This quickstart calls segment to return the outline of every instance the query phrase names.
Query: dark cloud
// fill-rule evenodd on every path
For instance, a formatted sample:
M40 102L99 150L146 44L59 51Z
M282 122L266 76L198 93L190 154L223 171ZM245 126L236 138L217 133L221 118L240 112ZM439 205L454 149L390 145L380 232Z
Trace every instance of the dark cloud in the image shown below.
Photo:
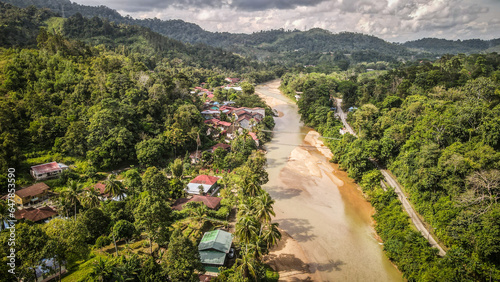
M288 9L293 9L300 6L306 6L308 7L315 6L328 0L233 0L230 6L239 10L252 11L259 11L273 9L277 9L281 10Z

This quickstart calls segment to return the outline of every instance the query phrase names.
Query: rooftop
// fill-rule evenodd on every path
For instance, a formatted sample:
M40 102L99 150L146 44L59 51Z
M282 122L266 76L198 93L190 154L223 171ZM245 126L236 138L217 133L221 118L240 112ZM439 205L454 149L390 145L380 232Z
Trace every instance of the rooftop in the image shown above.
M16 191L15 194L22 198L39 195L43 193L47 190L51 188L43 182L40 182L33 185Z
M219 179L220 178L212 176L204 175L200 175L189 182L191 183L200 184L204 184L211 185L215 184Z
M43 207L39 208L30 208L19 210L14 213L17 220L18 219L24 219L29 220L35 222L43 220L49 218L58 214L57 211L50 207Z
M62 170L61 169L61 168L57 162L50 162L52 163L48 163L32 166L31 168L35 173L36 174L43 174L58 171Z

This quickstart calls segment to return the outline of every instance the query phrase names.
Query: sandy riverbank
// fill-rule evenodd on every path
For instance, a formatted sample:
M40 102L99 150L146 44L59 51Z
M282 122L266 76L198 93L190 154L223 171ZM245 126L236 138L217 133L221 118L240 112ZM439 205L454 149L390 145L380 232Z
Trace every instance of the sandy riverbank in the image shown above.
M275 106L279 105L288 104L284 100L269 96L262 93L258 90L256 88L256 93L266 104L272 108L277 107ZM280 80L275 80L262 85L261 84L261 88L265 89L267 92L278 96L281 95L279 90L278 89L280 85Z

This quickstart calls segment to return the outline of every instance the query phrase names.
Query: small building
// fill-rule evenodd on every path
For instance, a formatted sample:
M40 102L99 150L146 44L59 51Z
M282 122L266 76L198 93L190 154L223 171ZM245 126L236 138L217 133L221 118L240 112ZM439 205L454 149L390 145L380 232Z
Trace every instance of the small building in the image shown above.
M38 208L34 208L30 207L25 209L17 210L14 214L16 219L20 220L22 219L29 220L33 222L38 222L42 221L46 222L48 221L55 216L58 215L57 211L51 207L46 206L44 207Z
M212 195L216 193L218 189L217 185L218 177L211 176L205 175L200 175L198 176L192 180L190 182L187 186L186 191L189 194L194 194L198 195L200 194L200 190L203 189L203 193Z
M16 191L15 193L14 200L18 206L22 207L26 205L30 206L41 202L49 198L49 191L50 187L44 183L40 182L33 185Z
M191 198L181 198L176 200L172 206L172 209L180 211L184 208L184 205L190 202L201 202L205 204L208 208L214 210L218 210L220 207L221 198L209 196L193 195L193 197Z
M30 173L34 179L38 180L42 180L59 177L59 176L64 170L68 170L70 168L66 165L61 163L54 162L50 162L52 163L47 163L34 166L31 167L30 172Z
M198 250L200 255L200 259L203 266L207 272L219 272L219 267L224 266L228 254L231 248L232 242L232 234L228 232L220 230L216 230L214 231L206 232L200 242L198 246Z

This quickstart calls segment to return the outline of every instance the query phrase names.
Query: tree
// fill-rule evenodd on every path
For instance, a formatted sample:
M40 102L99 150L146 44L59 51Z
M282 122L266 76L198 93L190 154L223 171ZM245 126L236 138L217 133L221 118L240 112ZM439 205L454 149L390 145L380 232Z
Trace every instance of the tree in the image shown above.
M245 81L240 84L242 89L242 92L247 95L250 95L255 93L255 89L253 85L250 83Z
M113 226L113 230L112 231L114 234L116 239L119 240L123 239L128 242L131 239L135 236L136 232L136 230L134 226L131 222L124 220L120 220Z
M74 180L69 180L69 184L63 192L63 195L70 204L74 206L74 213L75 219L76 221L77 204L79 204L79 194L81 190L82 185Z
M92 208L97 207L100 205L100 193L93 187L88 187L81 195L80 200L84 207L88 208Z
M148 192L142 192L139 204L133 212L137 229L144 230L148 235L150 242L150 247L151 255L153 255L151 241L154 241L161 246L167 245L169 236L169 227L172 221L171 214L171 209L165 201L157 196L149 194Z
M123 183L124 183L125 187L127 187L127 192L132 195L141 191L142 187L142 179L140 173L136 170L138 169L129 169L131 170L127 170L124 174L125 179Z
M97 238L100 236L108 233L110 221L110 218L104 214L102 210L96 207L95 207L86 211L80 219L81 223L85 226L87 237L87 243L94 244Z
M123 182L116 180L116 175L112 174L110 174L106 182L105 187L105 193L109 194L113 197L118 197L120 200L123 196L124 190Z
M43 229L48 236L44 249L47 257L54 258L59 267L59 271L61 271L61 266L65 264L70 265L78 260L85 259L89 252L88 246L85 242L85 227L77 221L71 220L67 220L56 218L43 226Z
M143 175L142 180L143 187L143 191L147 191L150 195L157 196L164 199L168 198L170 195L168 179L166 177L163 173L155 167L149 167Z
M175 159L171 166L171 170L172 174L174 177L179 179L182 177L184 168L182 159L178 158L176 159Z
M255 215L258 221L262 223L262 224L266 224L271 222L271 215L275 217L275 211L274 213L273 205L275 202L267 192L263 192L260 196L257 197L256 202Z
M197 272L201 272L203 268L201 264L198 251L194 244L186 237L182 233L180 229L175 229L172 235L171 235L168 249L166 253L166 257L164 262L167 273L172 281L199 281Z

